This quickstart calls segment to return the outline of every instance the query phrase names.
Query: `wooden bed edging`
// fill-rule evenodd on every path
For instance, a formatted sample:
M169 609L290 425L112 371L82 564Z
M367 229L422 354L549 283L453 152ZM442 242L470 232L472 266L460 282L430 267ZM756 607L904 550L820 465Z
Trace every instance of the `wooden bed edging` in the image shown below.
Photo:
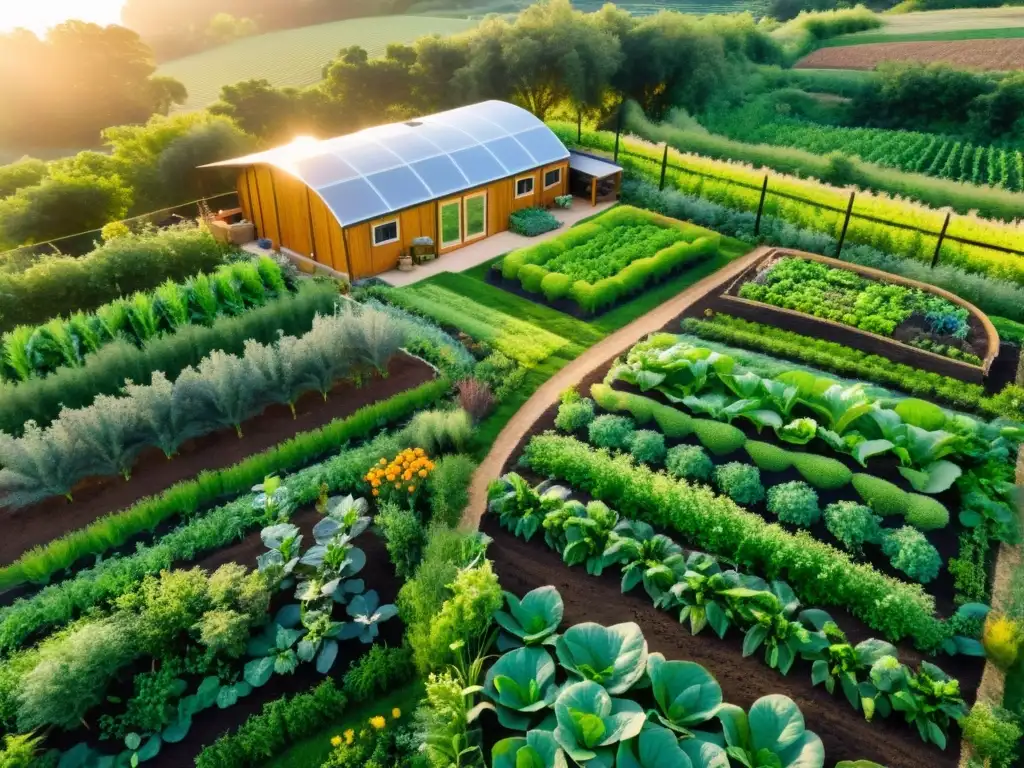
M711 301L711 308L715 311L739 317L746 320L765 323L801 334L830 340L924 370L974 383L982 383L999 351L999 336L988 317L974 305L943 289L874 269L815 254L787 249L773 249L752 264L726 286L722 292ZM987 349L980 366L946 357L884 336L804 313L742 298L730 294L767 260L779 256L803 259L850 271L870 279L917 289L939 296L965 309L979 321L985 330Z

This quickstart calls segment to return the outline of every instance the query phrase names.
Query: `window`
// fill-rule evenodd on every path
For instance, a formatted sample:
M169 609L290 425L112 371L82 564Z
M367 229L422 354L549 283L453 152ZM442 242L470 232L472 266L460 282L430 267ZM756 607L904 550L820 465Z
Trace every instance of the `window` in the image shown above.
M399 223L397 218L389 221L379 224L373 226L373 245L378 246L395 242L399 240Z
M464 197L465 241L470 241L486 236L487 232L487 193L483 192Z
M534 176L519 177L515 180L516 188L516 198L524 197L532 194L534 190Z
M546 190L558 185L561 181L561 168L556 168L546 172L544 178L544 189Z
M457 199L439 204L439 227L441 244L442 248L455 245L462 242L461 230L462 226L462 199Z

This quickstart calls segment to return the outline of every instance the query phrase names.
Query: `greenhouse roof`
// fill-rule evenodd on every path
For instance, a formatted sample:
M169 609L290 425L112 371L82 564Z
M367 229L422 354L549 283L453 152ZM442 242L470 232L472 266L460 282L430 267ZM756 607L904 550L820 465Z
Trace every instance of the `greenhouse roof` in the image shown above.
M379 126L329 140L299 139L286 146L202 167L241 167L265 163L295 176L318 193L343 226L349 226L569 158L569 152L553 132L531 113L511 104L492 100L401 123Z

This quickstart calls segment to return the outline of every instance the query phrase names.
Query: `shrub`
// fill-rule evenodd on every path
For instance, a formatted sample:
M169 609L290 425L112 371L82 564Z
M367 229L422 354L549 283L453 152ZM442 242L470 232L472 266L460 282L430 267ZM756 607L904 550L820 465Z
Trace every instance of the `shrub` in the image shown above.
M1005 671L1010 669L1017 661L1020 646L1024 638L1024 634L1018 622L1004 615L994 613L990 613L985 622L982 634L982 642L987 656L997 666Z
M382 695L411 679L415 673L410 650L404 647L390 648L375 644L364 654L352 663L344 678L343 689L350 701L363 702Z
M750 440L745 443L744 447L749 456L762 471L781 472L791 467L793 462L793 457L790 452L780 447L764 442Z
M776 515L780 521L804 527L810 527L819 520L821 513L818 504L818 495L808 484L798 481L793 481L774 486L768 490L767 499L767 505L768 511Z
M431 518L434 522L443 524L449 527L456 527L460 521L462 513L469 501L468 493L473 474L478 466L469 457L462 455L451 455L441 459L427 481L427 487L430 498Z
M461 408L471 416L474 421L479 422L493 410L495 400L489 385L475 378L462 379L457 383L458 401Z
M844 487L852 481L853 473L842 462L832 458L809 453L792 452L791 456L793 465L805 480L814 487L824 490L833 490Z
M43 738L42 736L6 734L4 738L3 744L0 748L0 768L46 768L45 764L41 766L40 762L36 760L36 755L40 748Z
M763 500L765 496L765 491L760 479L760 472L756 467L738 462L731 462L714 469L714 480L720 490L738 504L755 504Z
M883 517L897 516L904 517L907 511L908 499L908 494L894 484L879 478L861 473L855 473L852 479L853 486L864 501L878 514Z
M541 208L528 208L513 212L510 216L509 229L516 234L528 237L533 237L558 228L561 223L550 212Z
M666 450L664 438L661 433L651 430L636 430L628 440L627 448L631 455L639 462L651 464L661 464L666 457Z
M870 507L850 501L842 501L827 505L824 512L825 523L830 533L848 550L859 555L863 553L863 545L867 543L875 544L880 542L881 538L880 518L873 513Z
M522 288L529 293L540 293L543 280L550 272L541 266L534 264L525 264L519 271L519 278Z
M704 446L716 456L725 456L742 448L747 441L743 431L729 424L706 419L692 419L691 426L693 432Z
M883 553L890 558L893 567L919 582L928 583L937 576L942 564L941 557L935 548L919 530L909 526L905 526L895 530L883 531L882 540Z
M960 724L964 739L970 744L974 756L980 759L987 768L1010 768L1015 760L1017 750L1024 736L1021 724L1012 712L1000 708L994 709L983 701L978 701Z
M572 282L569 276L560 273L552 272L545 275L541 281L540 285L540 289L548 302L554 302L568 295L572 286Z
M945 506L935 499L926 495L907 493L906 522L923 531L935 530L946 527L949 522L949 511Z
M668 471L671 475L682 478L704 481L710 481L714 468L714 464L703 448L699 446L675 446L667 451L665 464Z
M374 521L380 530L385 542L388 553L397 575L401 579L407 579L412 576L422 556L422 549L425 535L418 516L413 510L399 506L396 502L386 502L378 504L379 511Z
M589 426L595 417L595 402L589 398L581 398L570 402L562 402L559 406L555 422L556 428L565 432L572 433Z
M597 447L611 449L626 450L630 439L635 429L635 424L631 418L606 414L593 419L588 428L589 441Z
M436 410L419 412L413 419L406 431L409 442L422 449L430 455L435 456L451 450L460 451L468 448L473 436L473 426L469 413L460 409L453 410Z

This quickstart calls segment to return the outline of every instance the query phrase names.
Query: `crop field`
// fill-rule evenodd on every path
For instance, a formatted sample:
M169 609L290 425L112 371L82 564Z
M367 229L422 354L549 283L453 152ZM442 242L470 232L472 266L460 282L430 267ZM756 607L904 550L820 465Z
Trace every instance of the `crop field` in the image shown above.
M1007 6L999 8L970 8L883 15L884 26L879 29L842 36L839 40L852 42L867 37L885 37L910 35L953 34L971 35L976 32L988 31L993 32L1024 29L1024 8Z
M389 43L407 43L429 34L451 35L471 28L476 23L465 19L406 15L353 19L302 28L279 31L248 38L164 64L158 70L157 74L177 78L187 87L189 98L180 110L202 109L217 100L222 86L249 79L265 79L277 86L308 86L321 80L323 67L343 48L359 44L372 56L381 55Z
M886 43L871 43L818 49L796 63L796 67L870 70L885 61L908 61L925 63L944 62L960 67L996 71L1003 71L1024 69L1024 38L1009 39L898 42Z
M1024 190L1024 156L1017 148L974 144L969 141L934 134L906 131L816 125L795 119L781 119L770 122L742 120L721 122L732 129L725 132L732 138L750 142L798 148L821 154L838 151L884 167L975 184L994 186L1017 192Z
M648 15L667 10L696 15L736 13L747 11L762 13L766 3L761 0L622 0L615 4L637 16ZM409 8L411 13L422 13L430 15L468 17L478 19L491 13L506 14L517 13L530 4L529 0L492 0L452 6L448 0L425 0ZM597 12L605 3L601 0L571 0L574 7L585 12Z

